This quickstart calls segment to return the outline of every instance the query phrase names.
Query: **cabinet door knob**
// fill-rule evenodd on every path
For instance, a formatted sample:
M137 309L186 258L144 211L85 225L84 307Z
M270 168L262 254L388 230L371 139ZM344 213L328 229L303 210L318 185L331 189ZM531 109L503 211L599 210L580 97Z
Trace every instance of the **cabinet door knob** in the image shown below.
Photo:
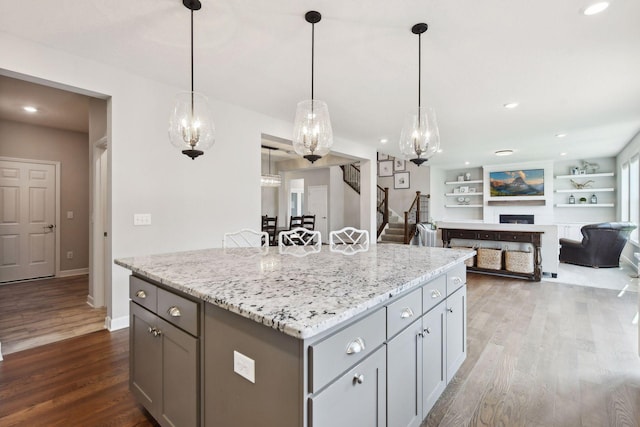
M154 328L154 332L153 333L154 337L158 337L162 335L162 331L160 329Z
M438 298L442 296L438 289L436 289L432 291L431 295L432 299L434 299Z
M449 308L446 310L450 313L453 313L453 308Z
M365 349L365 345L364 340L359 337L355 339L348 345L346 352L348 354L356 354L360 352Z
M364 382L364 375L362 374L357 374L357 372L354 376L353 381L354 383L361 384Z
M139 298L141 299L145 299L147 295L146 294L144 290L138 290L135 295Z
M423 332L427 334L430 334L431 333L431 329L428 327L424 329Z
M176 306L171 306L167 311L168 314L172 317L179 317L181 316L181 312L179 308Z
M151 334L154 332L155 328L154 328L150 326L148 328L148 333Z
M411 308L407 307L402 310L400 317L403 319L409 318L414 316L414 314Z

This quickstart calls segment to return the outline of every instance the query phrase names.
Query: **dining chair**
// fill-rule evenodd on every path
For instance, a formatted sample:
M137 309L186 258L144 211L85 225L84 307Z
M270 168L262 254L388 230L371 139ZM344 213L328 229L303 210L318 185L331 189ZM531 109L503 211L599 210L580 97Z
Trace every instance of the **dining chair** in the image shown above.
M290 217L289 230L292 230L299 227L302 227L303 223L303 216L299 215L301 216L292 216Z
M260 247L268 246L269 236L267 232L260 232L250 229L242 229L238 231L230 233L225 233L223 237L223 248L237 248Z
M278 236L278 245L281 249L288 246L321 246L321 233L318 231L313 231L302 227L298 227L291 230L280 232Z
M349 255L359 252L363 252L369 250L369 232L366 230L362 230L351 227L345 227L339 230L331 231L329 234L329 249L333 252L340 252Z
M302 227L306 228L310 230L315 230L315 215L303 215L302 218Z
M277 244L276 238L277 222L277 216L273 217L269 217L266 215L262 217L262 231L268 233L269 237L269 246L276 246Z

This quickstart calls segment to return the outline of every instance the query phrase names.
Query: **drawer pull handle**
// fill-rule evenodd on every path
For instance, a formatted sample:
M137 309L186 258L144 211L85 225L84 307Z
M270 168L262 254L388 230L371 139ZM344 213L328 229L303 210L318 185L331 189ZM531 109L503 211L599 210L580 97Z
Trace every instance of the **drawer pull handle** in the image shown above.
M158 337L158 336L162 335L162 331L161 330L154 327L149 326L148 329L148 333L154 335L154 337Z
M364 339L362 339L358 337L349 344L347 348L346 353L350 355L352 354L356 354L364 350L365 348L365 344L363 340Z
M357 374L357 372L354 376L353 381L355 385L355 383L359 384L362 384L364 381L364 375L362 374Z
M440 291L436 289L434 290L433 290L431 295L432 299L435 299L440 297L443 295L439 292Z
M179 308L176 306L171 306L167 311L168 314L172 317L179 317L181 316L181 312Z
M404 319L409 318L414 316L414 314L410 307L409 309L408 307L406 308L404 308L401 313L400 318Z
M457 285L462 283L462 279L460 277L456 276L455 275L452 279L453 284Z
M141 299L145 299L147 296L144 290L138 290L135 295L139 298Z

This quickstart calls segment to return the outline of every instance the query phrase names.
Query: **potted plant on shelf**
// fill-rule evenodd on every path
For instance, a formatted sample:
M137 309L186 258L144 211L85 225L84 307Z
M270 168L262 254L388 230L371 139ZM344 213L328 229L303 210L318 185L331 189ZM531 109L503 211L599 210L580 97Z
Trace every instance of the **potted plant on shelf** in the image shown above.
M586 204L587 200L585 197L581 197L579 200L580 204Z

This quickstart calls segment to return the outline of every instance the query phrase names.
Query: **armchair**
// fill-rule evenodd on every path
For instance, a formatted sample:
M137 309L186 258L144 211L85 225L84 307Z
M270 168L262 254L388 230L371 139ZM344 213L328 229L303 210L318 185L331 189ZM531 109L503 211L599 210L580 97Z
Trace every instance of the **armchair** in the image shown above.
M583 237L582 241L577 241L564 238L560 238L560 262L592 267L596 268L601 267L618 267L620 255L632 231L637 228L635 224L627 222L612 222L608 223L591 224L583 226L581 230Z

